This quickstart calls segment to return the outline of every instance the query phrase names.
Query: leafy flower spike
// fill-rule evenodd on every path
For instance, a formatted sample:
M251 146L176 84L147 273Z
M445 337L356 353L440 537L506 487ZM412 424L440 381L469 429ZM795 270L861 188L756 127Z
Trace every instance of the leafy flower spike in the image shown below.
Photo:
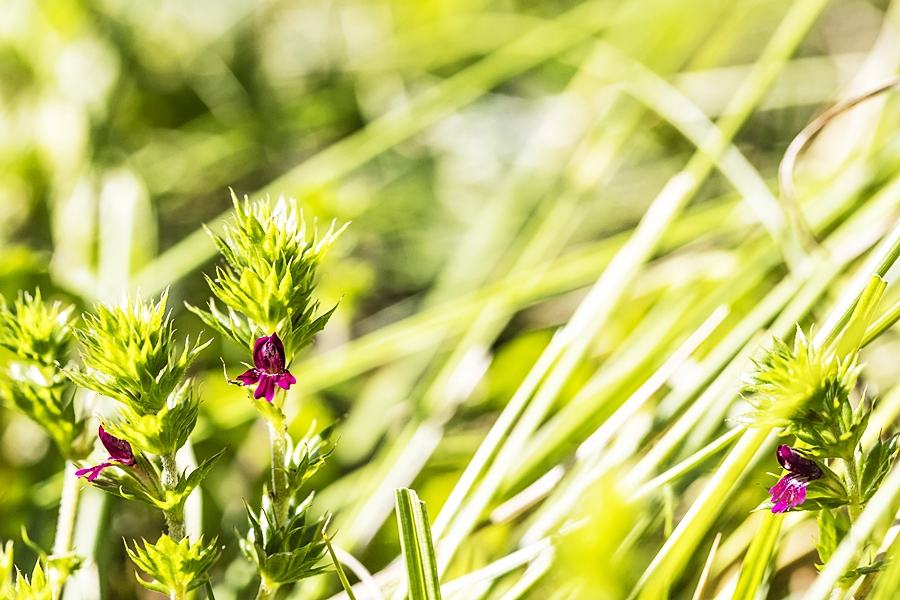
M108 460L113 462L104 462L96 466L77 470L75 474L78 478L87 475L88 482L93 482L102 470L117 463L122 466L134 466L136 460L130 445L127 441L117 438L106 432L102 425L99 428L99 437L101 442L109 454Z
M769 491L772 495L773 502L772 513L782 513L794 508L803 503L806 498L806 489L809 482L824 477L822 470L812 461L803 457L794 449L786 445L780 445L776 453L777 459L783 468L788 471Z
M250 369L238 377L238 381L245 386L258 384L253 397L258 399L264 396L267 402L272 402L275 392L275 384L286 390L296 383L296 379L286 368L286 360L284 347L276 332L269 336L263 336L255 341L253 356L255 367Z

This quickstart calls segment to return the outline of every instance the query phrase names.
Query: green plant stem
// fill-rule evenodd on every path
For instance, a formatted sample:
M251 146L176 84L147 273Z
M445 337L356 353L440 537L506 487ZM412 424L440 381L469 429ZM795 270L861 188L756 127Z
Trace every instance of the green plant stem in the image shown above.
M169 536L176 541L181 541L185 536L184 513L183 505L179 505L164 512ZM178 469L174 452L164 454L160 455L162 466L162 479L163 487L167 490L175 490L178 482Z
M860 551L878 524L883 522L890 515L895 514L900 498L900 469L895 468L890 471L851 529L840 544L814 582L802 597L803 600L824 600L830 597L834 587L847 570L853 568Z
M265 579L261 579L260 586L255 600L270 600L274 598L280 586L276 585L278 584L267 583Z
M76 467L73 462L67 461L65 465L63 486L57 521L57 527L52 552L53 556L61 556L70 552L77 510L79 493L81 488L79 478L75 476Z
M855 457L852 456L844 459L847 475L848 511L851 522L854 524L861 513L863 508L860 496L860 487L859 474Z
M57 520L57 526L52 553L52 557L61 557L70 553L77 512L79 494L81 487L79 479L75 474L76 468L73 462L67 461L65 466L63 486ZM56 596L60 593L65 580L61 578L54 568L49 574Z
M287 446L287 433L284 423L276 424L269 422L269 426L272 463L271 467L272 477L272 499L276 524L282 526L286 524L288 519L289 505L288 481L285 469L285 454Z

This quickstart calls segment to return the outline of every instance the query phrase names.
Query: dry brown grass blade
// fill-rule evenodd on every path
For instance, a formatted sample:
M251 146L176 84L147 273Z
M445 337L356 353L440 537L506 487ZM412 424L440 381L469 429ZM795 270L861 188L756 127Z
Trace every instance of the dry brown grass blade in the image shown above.
M788 147L779 166L778 176L782 200L787 217L792 226L796 228L802 239L813 247L819 246L819 242L799 211L796 201L793 177L793 172L798 156L809 144L833 119L863 102L885 92L900 88L900 76L896 76L859 95L845 99L835 104L807 125L792 141Z

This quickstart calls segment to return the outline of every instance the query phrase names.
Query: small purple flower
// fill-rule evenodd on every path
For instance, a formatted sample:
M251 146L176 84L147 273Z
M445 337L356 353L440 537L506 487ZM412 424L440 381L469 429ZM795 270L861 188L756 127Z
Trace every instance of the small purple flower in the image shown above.
M253 397L257 399L264 397L269 402L273 401L276 385L286 390L296 383L296 379L286 368L286 363L284 347L276 332L269 336L264 336L256 340L253 352L254 367L236 378L243 386L258 384Z
M773 502L772 513L783 513L803 503L806 497L806 488L809 482L824 476L820 468L812 461L803 457L792 448L786 445L781 445L778 449L776 455L780 465L789 472L779 480L769 491L772 495Z
M117 438L106 432L102 425L99 428L99 437L101 442L109 454L108 460L113 462L104 462L96 466L77 470L75 474L78 478L86 475L89 482L94 481L101 471L107 467L113 466L117 463L120 466L134 466L136 461L130 445L127 441Z

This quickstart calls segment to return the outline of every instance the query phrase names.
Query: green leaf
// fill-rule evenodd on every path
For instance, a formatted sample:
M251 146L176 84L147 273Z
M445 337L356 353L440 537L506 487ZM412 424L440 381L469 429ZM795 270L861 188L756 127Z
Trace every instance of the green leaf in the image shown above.
M166 308L168 294L164 291L158 303L145 302L124 296L119 305L109 306L101 304L95 306L95 315L84 315L85 325L75 331L81 343L84 367L64 371L77 385L115 399L140 416L158 414L183 378L191 364L210 341L202 343L198 340L193 344L187 339L182 350L178 351L174 336L175 330Z
M875 310L887 286L887 282L877 275L873 275L858 300L849 321L836 342L835 351L838 360L842 360L846 357L857 353L866 331L874 317Z
M874 495L900 451L900 434L896 434L884 441L878 439L871 447L862 464L860 483L862 502L866 503Z
M120 405L119 410L122 419L120 423L109 423L104 426L115 437L126 440L133 446L150 453L159 455L173 453L183 446L195 427L199 412L200 399L193 391L192 380L187 380L178 386L169 396L165 404L157 413L141 414L135 411L128 405Z
M284 343L288 365L298 352L311 343L314 335L320 331L333 313L334 308L316 317L319 303L311 299L316 283L316 270L322 258L344 229L335 230L334 222L321 238L314 225L310 232L294 200L281 198L272 208L266 200L240 202L232 191L234 207L233 224L225 224L223 237L208 230L226 264L216 267L216 278L207 277L207 282L216 299L227 307L227 314L219 310L214 301L209 302L209 312L189 306L205 323L250 353L256 338L277 332Z
M12 541L7 541L0 551L0 597L6 598L7 593L13 590L13 575L15 570L14 561L14 549Z
M72 327L73 306L64 307L59 302L44 303L39 290L32 296L26 293L20 293L11 309L0 296L0 346L14 353L18 360L12 360L0 370L0 398L45 429L64 457L74 460L87 456L92 448L84 440L85 420L77 417L73 406L71 385L59 369L59 364L66 361L70 345L74 338Z
M86 420L76 418L72 398L72 386L58 371L57 367L13 361L0 371L0 396L6 404L22 413L43 428L55 443L64 457L74 460L83 458L90 454L92 447L84 435Z
M241 549L246 558L255 564L258 572L269 588L276 588L281 585L294 582L317 575L326 570L328 566L316 566L322 559L327 551L323 530L330 516L326 514L314 522L309 522L307 513L313 497L309 497L297 507L287 524L279 527L264 506L258 518L245 503L250 529L247 536L239 539Z
M816 546L821 564L825 565L836 549L845 532L839 525L838 519L834 515L831 510L824 509L819 512L817 519L819 537Z
M7 593L6 600L52 600L53 596L53 589L41 565L40 559L35 565L30 580L17 569L17 573L15 587L14 591Z
M248 389L248 395L252 404L256 407L262 417L272 426L278 431L284 428L286 417L281 408L274 402L268 402L263 398L257 399L253 397L252 391Z
M134 452L136 464L131 467L120 465L116 463L102 471L92 484L106 492L125 499L141 502L156 507L166 507L166 493L162 485L158 468L140 452Z
M773 514L769 512L764 515L758 531L752 541L742 564L741 571L735 591L732 596L733 600L751 600L755 598L766 571L772 559L776 544L778 540L783 520L783 514Z
M411 600L440 600L441 596L437 565L425 503L419 500L417 495L413 490L398 487L395 491L395 502L403 557L405 562Z
M869 598L872 600L892 600L896 597L897 589L900 588L900 562L897 558L895 550L887 561L886 567L876 581L873 592Z
M336 445L330 440L338 423L334 423L317 434L313 434L311 430L296 446L293 450L286 452L286 462L285 469L288 480L288 496L294 497L306 481L316 473L334 451Z
M884 571L888 566L888 561L879 560L867 565L853 569L844 574L839 580L846 585L850 585L859 577Z
M322 535L330 557L337 573L342 586L349 599L350 600L356 600L356 598L351 585L341 564L336 555L327 532L329 522L327 519L322 530Z
M72 329L74 305L63 306L60 302L44 303L39 288L33 296L21 291L11 310L0 295L0 346L5 348L25 359L47 367L66 362L68 349L73 339Z
M153 578L149 583L137 576L138 581L146 588L174 597L182 598L188 592L205 584L208 579L208 571L219 557L220 551L216 546L217 539L213 538L209 545L204 545L202 537L193 545L187 537L178 543L167 535L162 535L155 545L144 541L143 549L136 542L133 550L126 545L126 550L136 565Z
M218 460L222 457L228 448L223 448L222 450L204 460L198 467L189 474L180 476L174 490L165 490L166 502L162 505L158 505L163 511L168 511L176 507L183 506L191 492L204 480Z

